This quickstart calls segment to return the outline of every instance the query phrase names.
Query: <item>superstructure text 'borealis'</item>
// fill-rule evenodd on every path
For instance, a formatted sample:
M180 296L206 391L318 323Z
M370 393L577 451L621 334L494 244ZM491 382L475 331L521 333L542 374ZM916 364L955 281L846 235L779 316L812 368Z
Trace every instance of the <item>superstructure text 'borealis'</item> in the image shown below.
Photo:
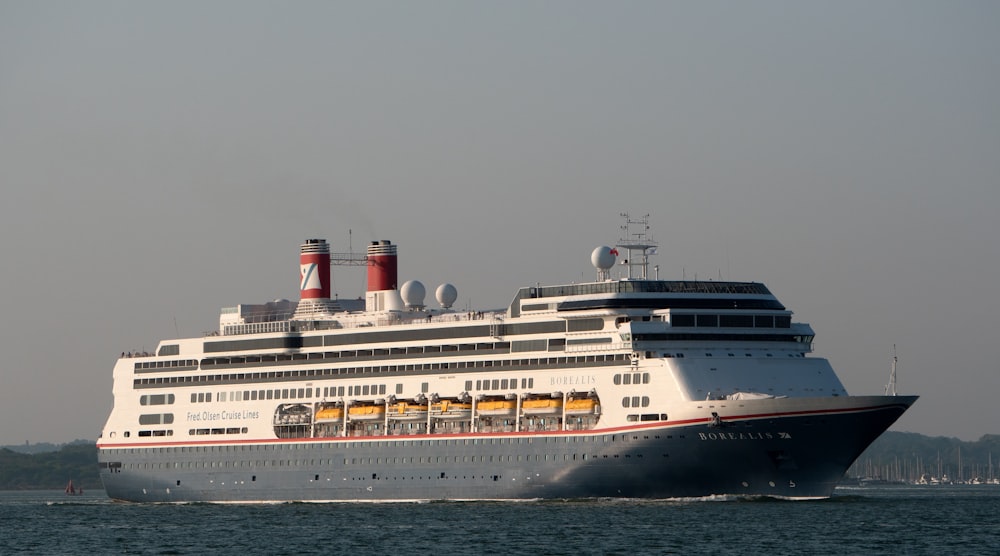
M827 497L856 457L917 399L912 396L850 396L825 359L810 356L813 330L799 321L759 282L667 281L647 275L656 243L649 238L647 220L624 217L623 236L615 248L597 247L591 257L598 274L595 282L521 288L505 310L453 310L457 289L448 283L436 288L437 309L424 305L425 286L413 280L397 286L397 246L387 241L372 242L365 255L333 254L324 239L306 240L300 251L300 300L223 308L218 332L207 336L161 341L153 354L124 354L114 368L114 407L98 441L100 473L109 497L129 501L350 501L758 495L798 498ZM331 298L330 263L367 265L368 287L363 301ZM624 276L611 277L616 265Z

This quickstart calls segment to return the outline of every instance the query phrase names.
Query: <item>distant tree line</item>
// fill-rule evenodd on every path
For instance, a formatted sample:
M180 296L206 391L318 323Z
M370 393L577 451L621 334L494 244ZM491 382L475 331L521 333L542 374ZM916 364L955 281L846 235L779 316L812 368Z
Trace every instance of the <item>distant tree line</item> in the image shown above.
M978 478L987 479L1000 477L1000 435L990 434L982 436L979 440L970 442L951 437L930 437L915 433L887 431L874 442L858 459L847 474L852 477L867 477L906 482L916 482L924 475L941 479L944 475L953 481L968 481Z
M100 479L98 471L96 446L92 441L85 443L75 443L64 445L55 451L40 453L24 453L7 447L0 449L0 490L32 490L63 489L71 479L76 487L91 490L103 488Z

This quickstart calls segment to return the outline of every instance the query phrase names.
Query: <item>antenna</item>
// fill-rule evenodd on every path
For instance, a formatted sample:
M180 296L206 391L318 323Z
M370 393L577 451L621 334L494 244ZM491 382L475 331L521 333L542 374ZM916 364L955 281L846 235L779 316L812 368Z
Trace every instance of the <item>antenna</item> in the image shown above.
M890 376L889 381L885 388L885 395L889 395L896 396L896 368L898 359L896 353L896 346L894 343L893 348L893 353Z
M366 253L355 253L353 250L353 232L351 228L348 231L349 241L348 239L349 249L347 253L330 253L330 263L331 267L335 266L366 266L368 262L368 258ZM365 275L361 274L361 280L362 288L364 287ZM331 268L331 282L335 281Z
M622 236L616 246L628 250L628 255L620 264L627 266L628 272L627 276L629 280L636 278L643 280L648 279L648 268L649 264L648 257L657 253L657 242L650 238L648 219L650 214L646 214L640 218L632 219L628 213L619 213L625 222L621 227ZM637 276L633 276L633 267L638 269Z

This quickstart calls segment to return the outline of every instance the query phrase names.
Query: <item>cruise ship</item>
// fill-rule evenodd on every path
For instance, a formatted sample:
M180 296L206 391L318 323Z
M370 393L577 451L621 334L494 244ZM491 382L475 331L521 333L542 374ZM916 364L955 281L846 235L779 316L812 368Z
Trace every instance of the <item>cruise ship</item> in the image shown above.
M436 287L434 307L425 304L426 288L414 279L397 286L397 244L373 241L364 253L332 253L325 239L307 239L300 247L300 298L222 308L218 330L201 337L162 340L153 353L123 353L113 370L114 404L97 444L101 479L111 499L138 502L208 502L506 500L609 497L648 498L759 496L801 499L829 497L853 461L917 399L911 395L850 396L826 359L811 355L814 333L759 282L665 280L648 274L658 244L649 236L647 219L625 216L621 239L613 247L599 246L590 254L596 276L593 282L521 287L503 310L456 310L457 289L449 283ZM368 276L365 296L349 300L331 296L331 265L364 265Z

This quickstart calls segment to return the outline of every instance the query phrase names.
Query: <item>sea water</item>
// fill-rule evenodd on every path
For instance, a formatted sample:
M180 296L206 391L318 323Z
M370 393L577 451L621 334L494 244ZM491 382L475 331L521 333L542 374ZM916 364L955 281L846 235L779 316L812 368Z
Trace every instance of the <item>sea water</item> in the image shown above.
M692 500L570 500L511 502L216 504L139 504L110 502L100 490L73 497L46 491L0 492L0 554L273 554L484 555L529 554L533 555L648 554L722 555L763 554L839 555L851 554L970 555L1000 555L1000 485L958 486L894 486L839 488L831 499L810 501L720 497Z

